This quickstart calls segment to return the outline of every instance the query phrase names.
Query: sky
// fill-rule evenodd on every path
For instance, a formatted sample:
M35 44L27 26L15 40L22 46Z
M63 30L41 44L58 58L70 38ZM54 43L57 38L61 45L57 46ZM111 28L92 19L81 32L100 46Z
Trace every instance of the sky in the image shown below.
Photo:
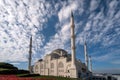
M70 44L70 17L71 9L73 12L75 25L76 45L76 56L78 60L79 58L82 62L86 62L84 60L84 50L83 46L85 40L87 44L87 51L89 55L90 55L92 59L93 71L96 72L105 72L120 73L120 0L0 0L0 62L6 62L10 63L14 65L20 69L27 69L28 63L29 48L30 36L32 35L33 40L32 55L32 64L34 64L38 59L45 57L43 56L50 53L54 50L60 48L66 50L69 54L71 53Z

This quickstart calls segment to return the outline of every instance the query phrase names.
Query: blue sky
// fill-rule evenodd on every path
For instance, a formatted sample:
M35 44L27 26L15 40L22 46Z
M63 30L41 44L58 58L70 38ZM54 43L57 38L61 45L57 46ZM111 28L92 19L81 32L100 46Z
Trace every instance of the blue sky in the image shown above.
M87 44L87 46L88 54L91 55L93 62L93 71L96 72L113 72L120 73L120 1L118 0L0 0L0 62L8 62L15 65L16 66L21 69L27 69L28 61L29 42L30 36L31 34L33 37L33 46L32 63L36 62L37 60L41 58L46 54L48 54L54 50L60 48L64 49L70 53L70 12L72 9L74 16L75 25L76 43L76 57L82 61L83 63L84 61L84 55L83 48L84 40L86 40Z

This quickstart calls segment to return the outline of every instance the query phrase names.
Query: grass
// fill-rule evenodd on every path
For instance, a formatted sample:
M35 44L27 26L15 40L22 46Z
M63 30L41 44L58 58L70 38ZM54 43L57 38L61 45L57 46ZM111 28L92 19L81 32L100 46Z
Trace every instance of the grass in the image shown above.
M50 79L57 80L81 80L83 79L77 78L78 79L72 78L61 77L55 76L42 76L44 75L41 76L37 74L20 74L16 76L21 77L31 77L37 79L37 78L50 80Z
M1 68L0 67L0 71L8 70L9 69Z

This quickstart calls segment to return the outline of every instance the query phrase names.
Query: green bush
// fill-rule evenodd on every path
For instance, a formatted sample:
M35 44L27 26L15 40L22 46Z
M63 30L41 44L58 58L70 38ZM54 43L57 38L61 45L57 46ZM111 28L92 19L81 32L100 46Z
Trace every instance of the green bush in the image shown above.
M25 70L17 70L17 74L29 74L29 71Z
M30 71L22 70L17 70L13 69L13 71L11 68L10 70L6 70L0 71L0 74L28 74L29 72Z
M17 76L21 77L32 77L41 76L38 74L21 74Z

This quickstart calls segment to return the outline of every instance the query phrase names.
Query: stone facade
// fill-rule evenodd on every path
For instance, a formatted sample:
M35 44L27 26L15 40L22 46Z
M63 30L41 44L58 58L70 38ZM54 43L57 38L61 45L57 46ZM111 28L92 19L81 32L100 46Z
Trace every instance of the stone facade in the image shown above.
M87 68L84 63L83 63L79 60L75 59L75 62L76 68L72 68L71 65L72 65L71 58L71 54L68 54L65 50L61 49L56 49L58 50L55 50L49 54L47 54L44 58L39 60L34 64L33 69L34 73L42 75L46 75L57 76L70 77L77 78L75 77L80 77L85 75L87 75L85 74L89 72Z

